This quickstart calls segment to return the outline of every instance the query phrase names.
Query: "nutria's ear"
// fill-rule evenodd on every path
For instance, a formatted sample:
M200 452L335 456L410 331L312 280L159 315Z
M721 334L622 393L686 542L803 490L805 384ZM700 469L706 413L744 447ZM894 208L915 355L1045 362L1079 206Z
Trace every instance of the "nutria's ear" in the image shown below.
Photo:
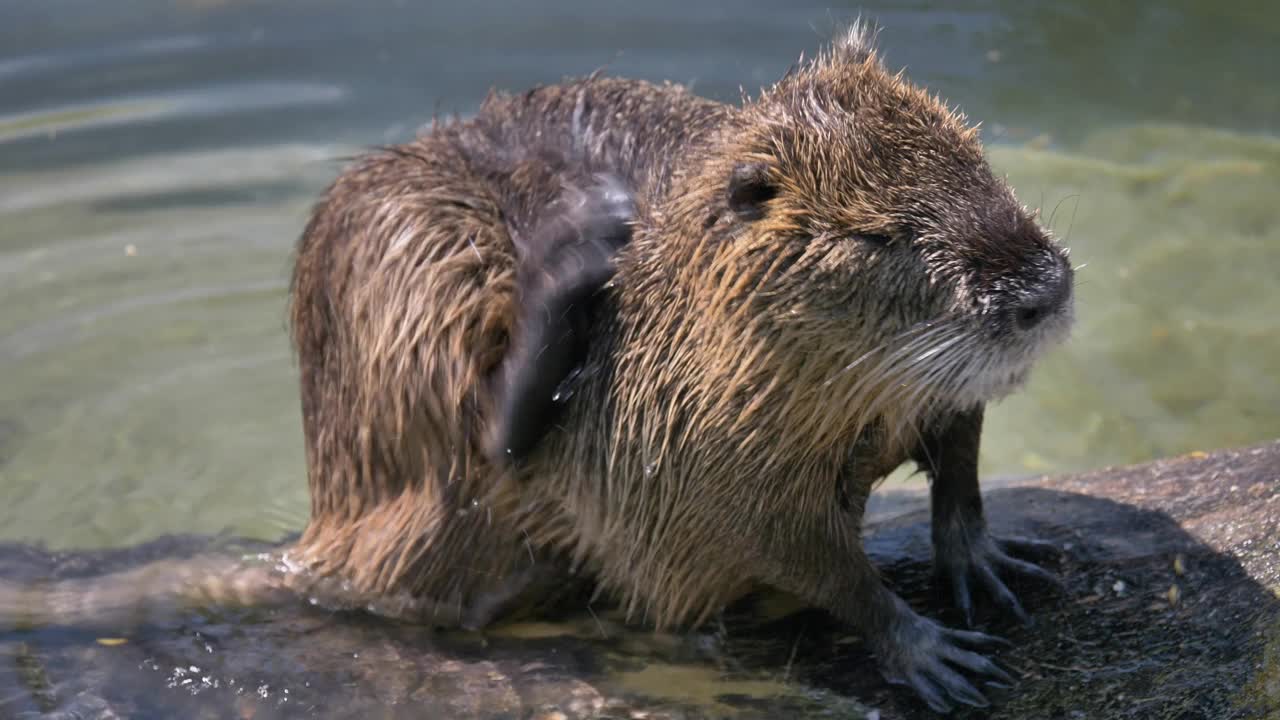
M744 220L754 220L764 216L766 203L778 194L777 188L770 176L770 166L764 162L750 162L736 165L730 175L727 189L728 205L731 211Z

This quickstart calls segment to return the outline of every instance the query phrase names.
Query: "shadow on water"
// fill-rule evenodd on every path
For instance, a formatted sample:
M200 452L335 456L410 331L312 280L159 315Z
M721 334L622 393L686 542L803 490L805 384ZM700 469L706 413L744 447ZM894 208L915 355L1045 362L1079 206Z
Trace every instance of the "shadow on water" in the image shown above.
M761 594L729 609L713 627L674 636L626 627L605 608L575 609L556 621L509 625L486 633L437 633L356 613L334 614L299 605L256 612L227 612L214 608L162 618L120 638L78 628L0 629L0 713L7 717L189 717L694 718L857 717L874 707L882 718L932 717L913 697L883 684L857 638L822 613L795 608L786 598ZM995 490L985 500L995 531L1053 539L1066 549L1057 569L1068 585L1068 598L1034 587L1019 588L1037 619L1033 629L986 617L981 624L1016 643L998 658L1021 679L1012 690L987 690L995 705L989 717L1241 718L1280 708L1280 601L1233 554L1210 548L1164 512L1088 495L1027 485ZM52 553L23 544L0 545L0 579L23 583L107 573L163 558L191 556L209 550L209 538L171 536L127 550ZM927 512L918 509L880 523L871 529L867 547L891 583L913 604L950 623L958 621L929 583ZM1272 550L1265 561L1274 570L1280 554ZM1260 485L1280 497L1280 486Z

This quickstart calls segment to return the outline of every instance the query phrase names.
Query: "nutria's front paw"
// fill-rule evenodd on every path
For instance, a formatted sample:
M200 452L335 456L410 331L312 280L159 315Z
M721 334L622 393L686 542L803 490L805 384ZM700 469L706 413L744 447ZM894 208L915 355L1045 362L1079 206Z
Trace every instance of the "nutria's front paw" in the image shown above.
M878 657L880 668L887 682L912 688L934 712L949 713L956 702L976 707L985 707L990 704L983 694L957 670L964 670L983 677L981 683L995 687L1010 687L1014 681L1009 675L986 657L972 650L999 645L1008 645L1007 641L978 632L949 629L912 611L903 605L890 628L871 643Z
M971 530L963 524L958 523L935 533L935 571L940 580L949 586L954 604L963 614L967 626L973 627L973 605L970 588L975 584L981 587L998 607L1012 614L1025 624L1031 624L1031 618L1002 578L1012 575L1022 575L1047 584L1060 591L1064 588L1056 576L1027 560L1042 561L1058 556L1057 546L1042 541L1019 538L1003 538L990 535L985 529Z

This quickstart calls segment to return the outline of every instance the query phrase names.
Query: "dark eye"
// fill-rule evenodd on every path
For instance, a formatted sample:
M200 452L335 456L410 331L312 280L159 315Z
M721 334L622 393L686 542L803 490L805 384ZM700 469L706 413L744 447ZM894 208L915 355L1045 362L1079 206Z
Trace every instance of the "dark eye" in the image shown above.
M893 239L892 235L873 233L857 233L854 237L858 240L874 246L883 247L889 245Z
M728 183L728 206L732 211L745 220L755 220L763 217L765 204L778 195L778 189L769 176L769 166L765 163L744 163L736 166L733 170Z

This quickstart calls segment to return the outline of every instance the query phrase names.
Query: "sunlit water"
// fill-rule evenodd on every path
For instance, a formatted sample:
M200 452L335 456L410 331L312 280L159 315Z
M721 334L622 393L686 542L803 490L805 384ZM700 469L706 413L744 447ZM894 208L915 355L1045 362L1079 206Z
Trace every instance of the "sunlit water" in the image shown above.
M0 537L80 547L131 543L166 532L231 532L272 539L304 525L307 510L296 377L285 334L284 310L291 251L311 203L345 158L371 144L405 139L435 112L471 112L491 85L516 89L605 66L618 74L691 83L697 92L728 101L775 78L858 8L758 2L725 10L693 3L428 4L189 0L177 3L20 0L0 7ZM1145 11L1111 3L966 2L891 4L863 9L886 27L880 38L888 58L983 122L993 163L1070 246L1079 271L1078 327L1069 345L1046 358L1027 391L990 410L983 465L991 476L1079 469L1280 436L1280 340L1275 321L1280 273L1280 164L1277 11L1261 4L1166 2Z

